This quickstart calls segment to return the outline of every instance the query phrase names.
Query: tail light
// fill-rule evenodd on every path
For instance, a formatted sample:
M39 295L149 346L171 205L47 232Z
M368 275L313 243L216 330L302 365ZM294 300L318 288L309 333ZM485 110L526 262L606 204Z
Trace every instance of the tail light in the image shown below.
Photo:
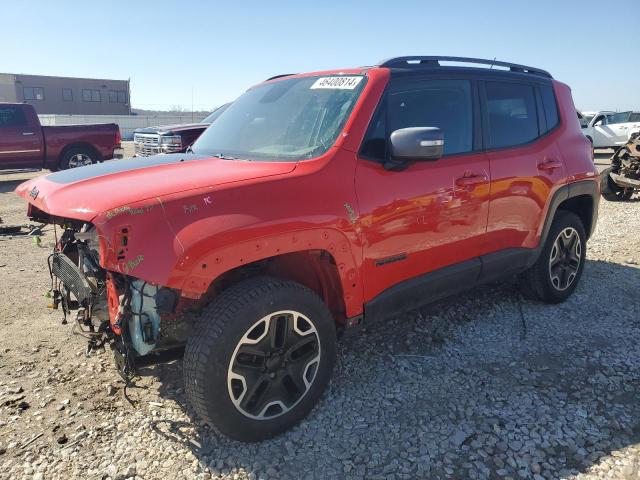
M122 141L121 134L119 128L116 129L115 139L115 143L117 147L120 147L121 145L121 139Z

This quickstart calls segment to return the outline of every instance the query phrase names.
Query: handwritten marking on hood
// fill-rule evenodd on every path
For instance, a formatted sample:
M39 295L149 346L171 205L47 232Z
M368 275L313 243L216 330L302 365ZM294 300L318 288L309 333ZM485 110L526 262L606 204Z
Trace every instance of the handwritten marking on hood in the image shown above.
M126 206L119 207L112 210L107 211L106 214L107 219L111 219L118 216L125 214L134 215L139 215L143 214L148 213L153 209L153 206L134 208L129 207L131 206L125 205Z
M190 204L192 205L183 205L183 209L185 214L189 214L198 211L198 207L194 204Z

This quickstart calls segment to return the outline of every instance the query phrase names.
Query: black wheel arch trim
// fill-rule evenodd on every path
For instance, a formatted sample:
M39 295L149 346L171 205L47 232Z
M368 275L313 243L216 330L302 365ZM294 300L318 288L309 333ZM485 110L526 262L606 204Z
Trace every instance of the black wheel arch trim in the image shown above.
M557 211L562 203L572 198L583 196L589 196L592 200L591 225L584 225L588 240L595 229L597 219L600 193L599 188L599 183L595 177L593 180L582 180L566 184L560 187L553 195L550 201L539 243L535 250L536 254L531 256L528 267L534 264L543 248L547 238Z

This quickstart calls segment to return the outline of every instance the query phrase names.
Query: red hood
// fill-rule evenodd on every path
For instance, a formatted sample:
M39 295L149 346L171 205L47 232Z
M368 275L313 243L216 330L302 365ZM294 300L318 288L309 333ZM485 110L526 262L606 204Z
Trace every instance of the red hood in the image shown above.
M23 183L16 188L17 193L39 209L54 216L89 221L100 213L125 205L164 195L240 181L288 173L295 169L296 162L254 162L227 160L191 154L174 154L134 158L71 169L39 177Z

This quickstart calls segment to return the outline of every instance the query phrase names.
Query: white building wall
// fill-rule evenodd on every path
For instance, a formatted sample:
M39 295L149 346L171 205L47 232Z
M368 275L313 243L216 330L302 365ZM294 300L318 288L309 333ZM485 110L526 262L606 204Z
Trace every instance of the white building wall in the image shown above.
M133 131L137 128L178 124L196 123L202 120L205 116L188 113L181 114L175 114L151 116L133 115L134 116L116 115L67 115L45 114L39 115L40 122L46 126L63 125L109 123L116 123L119 127L123 139L133 139Z

